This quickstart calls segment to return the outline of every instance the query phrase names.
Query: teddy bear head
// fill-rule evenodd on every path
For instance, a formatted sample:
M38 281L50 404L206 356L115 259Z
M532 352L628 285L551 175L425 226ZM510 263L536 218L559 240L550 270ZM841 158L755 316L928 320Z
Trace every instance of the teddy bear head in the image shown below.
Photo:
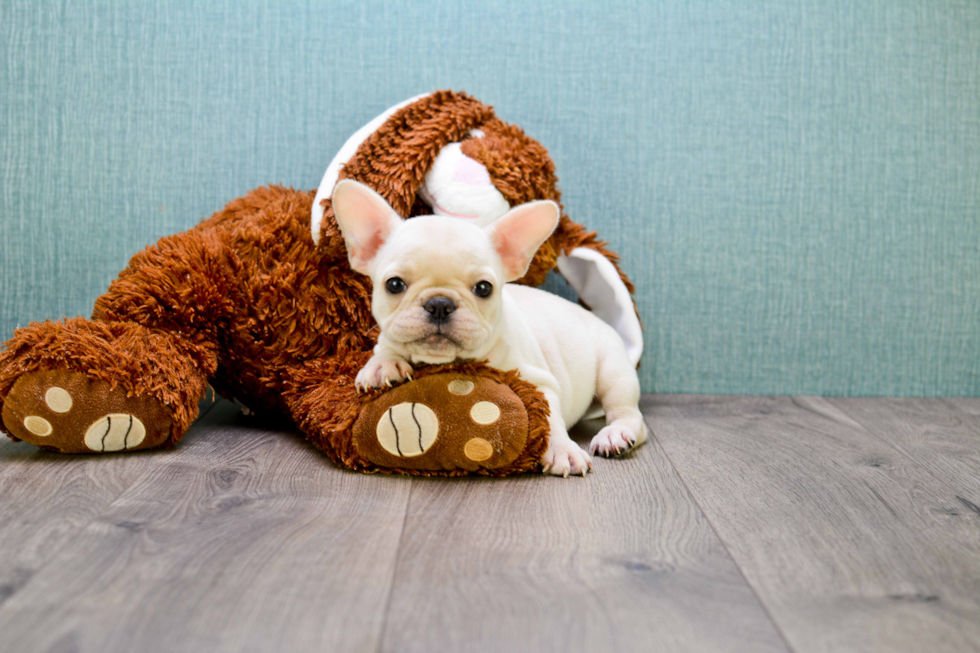
M545 148L521 129L497 118L491 108L463 93L438 91L392 107L352 136L331 163L315 198L312 219L312 235L320 248L333 249L340 245L329 197L338 180L350 178L369 185L385 198L399 214L406 218L433 213L466 219L483 226L500 217L512 207L533 200L548 199L561 203L554 163ZM549 271L555 269L566 224L562 225L539 250L521 283L540 285ZM568 217L563 214L561 223L569 223Z

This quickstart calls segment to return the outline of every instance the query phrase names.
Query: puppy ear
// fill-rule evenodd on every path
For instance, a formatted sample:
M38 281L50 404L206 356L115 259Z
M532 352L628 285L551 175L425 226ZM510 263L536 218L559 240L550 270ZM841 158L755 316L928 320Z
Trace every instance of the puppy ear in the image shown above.
M489 225L485 229L503 263L506 281L513 281L524 276L537 250L552 233L559 222L560 210L555 202L548 200L527 203L517 206Z
M335 217L345 240L352 269L369 276L370 264L390 234L403 220L379 194L369 187L356 181L348 179L339 182L334 189L332 197L332 205Z

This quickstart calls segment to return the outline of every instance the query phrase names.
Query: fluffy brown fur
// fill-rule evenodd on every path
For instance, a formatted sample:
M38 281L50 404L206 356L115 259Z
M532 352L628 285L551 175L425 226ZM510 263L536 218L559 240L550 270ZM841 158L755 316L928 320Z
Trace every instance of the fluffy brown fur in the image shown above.
M349 268L346 249L327 199L319 247L309 237L309 219L313 193L274 186L256 189L189 231L165 238L135 255L97 303L92 318L36 323L17 331L0 355L0 409L22 376L43 370L79 374L124 389L129 396L153 397L172 415L163 447L178 442L196 416L197 403L209 382L221 393L257 410L275 410L290 416L314 444L344 466L363 471L425 472L397 469L384 470L359 457L350 442L350 429L365 401L384 399L380 391L357 397L352 380L375 343L375 325L370 313L370 280ZM438 92L395 113L383 127L363 143L340 176L371 184L405 217L422 211L416 194L429 167L444 144L465 139L464 153L486 165L496 186L513 205L535 199L560 199L553 163L543 147L520 130L495 118L492 109L461 93ZM546 445L546 408L542 395L514 373L504 373L475 363L418 370L418 376L440 373L482 375L510 388L526 405L531 436L522 455L506 468L481 472L496 475L532 470ZM559 229L537 254L523 283L538 285L555 266L558 253L580 246L595 248L615 263L617 259L597 237L563 215ZM3 410L5 431L43 446L43 441L6 419L15 411ZM486 138L465 140L468 130L482 128ZM18 416L35 409L18 405Z

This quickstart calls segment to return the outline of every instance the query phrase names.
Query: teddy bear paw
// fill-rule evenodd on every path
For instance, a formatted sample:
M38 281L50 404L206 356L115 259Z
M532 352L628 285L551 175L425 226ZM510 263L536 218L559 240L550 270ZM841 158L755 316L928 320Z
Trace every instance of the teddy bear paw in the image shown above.
M528 419L526 407L508 386L484 377L449 374L434 374L394 388L365 405L353 429L353 445L361 457L379 467L397 470L413 470L419 473L460 470L473 471L498 469L512 463L524 450L528 437Z
M151 448L164 443L170 435L171 420L168 411L156 400L148 397L130 396L120 387L112 388L108 383L92 380L82 373L63 371L42 371L25 374L17 379L3 405L2 419L5 429L15 437L46 450L68 453L99 453Z

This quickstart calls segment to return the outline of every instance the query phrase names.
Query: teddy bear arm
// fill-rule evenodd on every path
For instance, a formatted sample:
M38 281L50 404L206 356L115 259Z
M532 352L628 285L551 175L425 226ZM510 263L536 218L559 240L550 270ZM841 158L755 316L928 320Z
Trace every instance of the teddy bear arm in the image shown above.
M415 380L389 389L358 393L353 386L356 373L370 356L370 351L358 355L312 361L292 370L285 395L291 416L310 441L342 466L361 471L451 476L474 474L498 476L537 470L548 441L547 403L534 386L520 379L515 372L505 373L475 362L417 368Z

